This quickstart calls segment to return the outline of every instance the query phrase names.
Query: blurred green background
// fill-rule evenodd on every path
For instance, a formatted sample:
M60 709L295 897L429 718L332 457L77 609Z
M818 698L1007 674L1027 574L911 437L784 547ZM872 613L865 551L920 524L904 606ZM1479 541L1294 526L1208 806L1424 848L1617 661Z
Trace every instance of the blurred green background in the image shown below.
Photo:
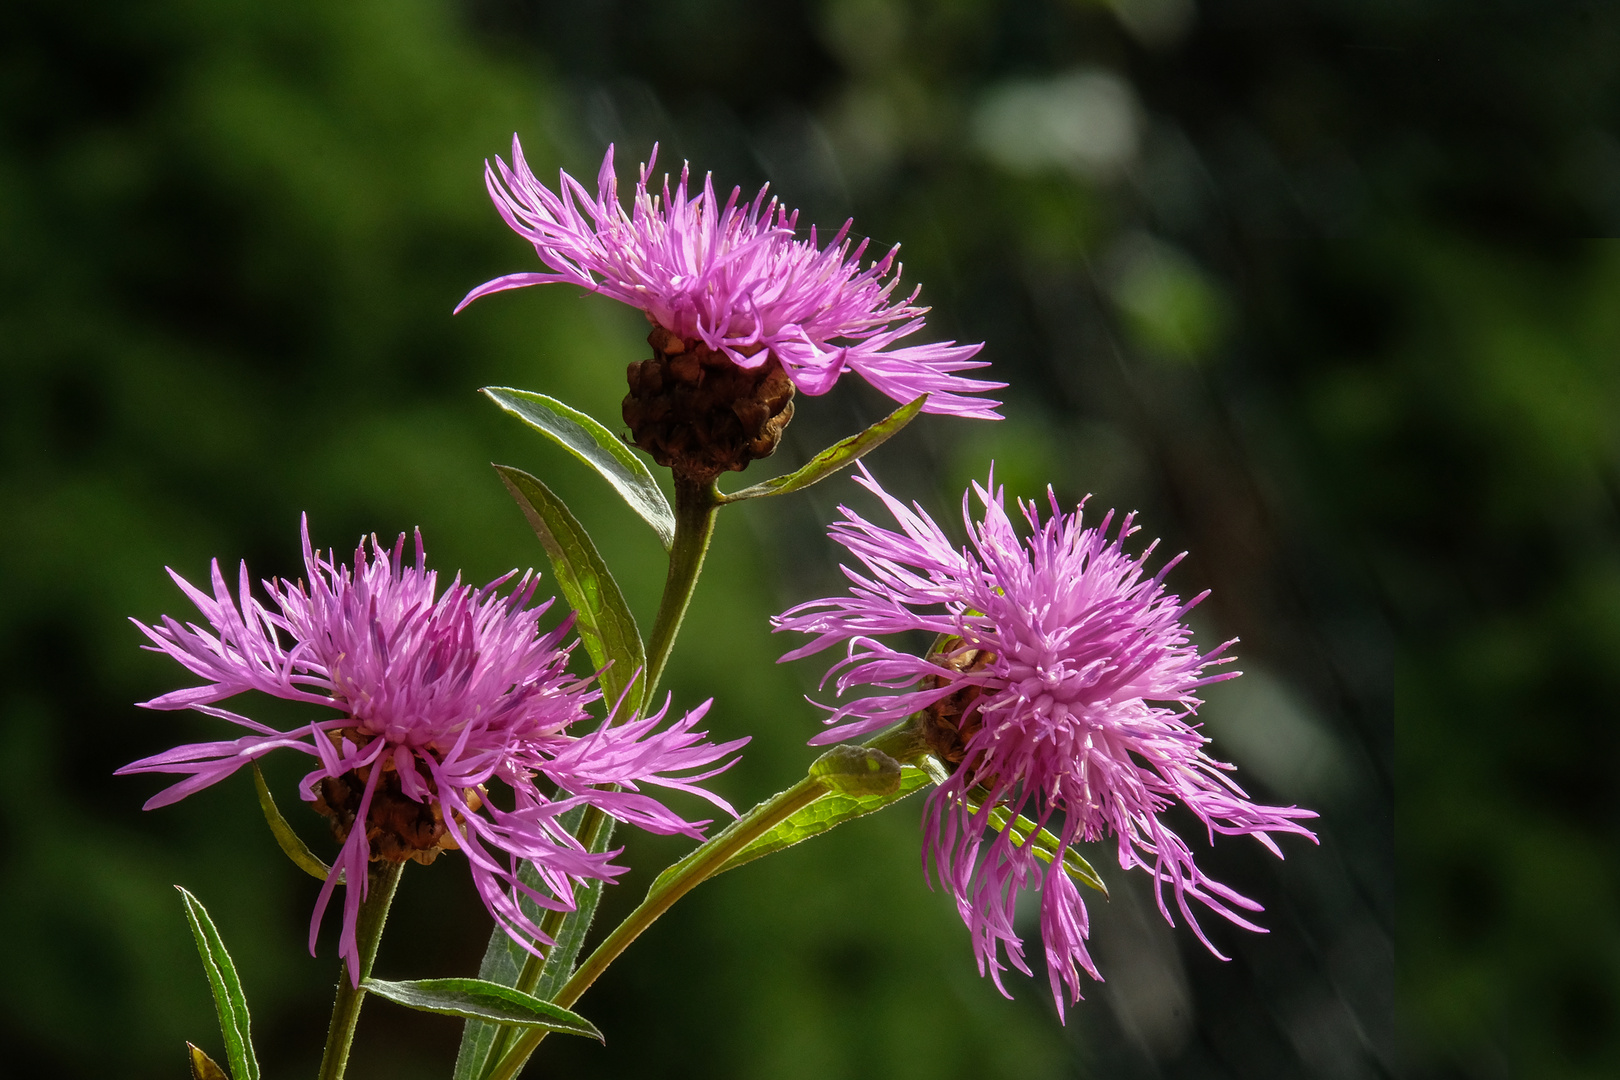
M644 617L662 580L655 541L590 475L475 396L486 383L533 387L616 424L624 364L647 354L640 314L560 286L506 294L448 314L471 285L533 263L487 203L479 167L518 131L536 168L590 177L610 140L626 174L650 149L750 191L762 182L828 229L849 217L881 247L899 241L937 337L978 341L1010 388L1001 425L924 418L870 460L884 482L950 520L965 482L995 464L1010 489L1141 510L1145 533L1192 553L1170 580L1183 595L1213 588L1197 619L1205 644L1239 634L1244 679L1212 689L1204 719L1254 795L1320 809L1322 847L1224 844L1200 862L1266 905L1267 937L1211 925L1227 964L1157 918L1140 885L1113 871L1114 900L1092 906L1103 983L1059 1027L1040 970L1006 1001L974 973L964 929L919 869L913 803L705 886L663 919L581 1003L609 1044L549 1040L530 1071L541 1076L759 1078L1609 1077L1620 1074L1620 908L1614 703L1620 686L1620 247L1581 239L1620 230L1620 13L1610 5L1319 0L905 0L243 3L170 0L72 5L12 0L0 12L0 722L4 738L0 1051L9 1075L180 1077L184 1038L219 1050L206 988L171 885L182 882L208 905L243 969L267 1077L313 1074L336 966L330 931L313 959L302 945L315 886L275 852L244 776L155 814L137 809L158 783L109 774L133 758L218 731L214 721L132 707L183 680L124 620L187 612L161 567L200 577L214 555L264 576L295 572L300 511L323 546L422 526L433 564L477 580L544 560L487 463L536 471L576 506ZM711 731L755 740L719 789L744 804L784 785L807 762L816 661L776 667L766 616L839 584L825 522L857 490L845 480L726 513L675 667L679 708L715 695ZM377 970L397 978L474 973L489 924L454 856L408 876ZM373 1002L362 1022L352 1076L445 1077L459 1025ZM772 474L878 417L890 403L854 384L800 405ZM635 870L603 903L621 914L682 845L624 833ZM297 761L268 770L290 809Z

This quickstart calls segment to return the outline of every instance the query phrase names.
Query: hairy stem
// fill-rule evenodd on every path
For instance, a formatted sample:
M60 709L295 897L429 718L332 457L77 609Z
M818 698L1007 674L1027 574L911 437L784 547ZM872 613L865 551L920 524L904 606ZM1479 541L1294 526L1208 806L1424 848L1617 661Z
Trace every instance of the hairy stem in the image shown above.
M582 817L577 834L590 852L599 853L604 852L610 842L614 821L594 806L589 806ZM528 955L514 985L515 989L525 993L534 993L559 946L554 944L546 949L543 956ZM508 1052L521 1029L508 1026L499 1030L482 1074L486 1080ZM575 912L559 910L547 910L538 925L546 938L556 942L566 919Z
M404 863L383 863L371 875L365 900L360 905L356 928L360 965L359 980L352 977L346 960L341 964L333 1011L318 1080L341 1080L344 1074L358 1018L366 991L358 984L368 976L374 962L389 909L403 871Z
M676 476L675 532L670 552L668 573L649 643L640 703L651 703L667 663L700 574L713 531L720 498L715 482L699 483ZM592 852L604 851L610 843L614 822L595 806L587 806L577 834ZM485 1073L486 1080L505 1074L500 1071L516 1051L514 1044L520 1037L516 1029L506 1028L498 1037L491 1059L494 1069ZM532 992L541 980L552 949L545 958L530 956L525 962L514 987L522 992ZM568 912L550 911L539 926L554 941ZM629 710L614 718L618 723L630 719L638 703L633 694ZM532 1046L523 1052L511 1069L514 1073L532 1052Z
M644 701L652 702L694 590L713 532L716 511L720 505L718 489L712 480L700 483L677 476L675 480L675 507L676 525L665 586L648 646Z
M826 783L808 776L792 787L761 803L664 872L652 886L643 902L613 931L579 967L553 1000L560 1005L569 1008L628 946L679 899L725 864L731 857L784 820L830 791ZM489 1080L512 1080L547 1033L530 1029L517 1038L489 1076Z

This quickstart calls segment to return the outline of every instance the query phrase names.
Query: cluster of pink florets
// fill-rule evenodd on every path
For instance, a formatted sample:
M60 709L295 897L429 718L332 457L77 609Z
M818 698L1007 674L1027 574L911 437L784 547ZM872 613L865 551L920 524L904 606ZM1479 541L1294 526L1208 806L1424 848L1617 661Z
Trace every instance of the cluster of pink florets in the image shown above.
M1260 905L1200 872L1187 845L1161 818L1172 805L1187 808L1211 834L1251 835L1280 857L1273 833L1315 836L1300 823L1311 811L1252 803L1195 724L1199 687L1229 677L1227 643L1201 654L1192 644L1185 603L1164 588L1178 557L1150 572L1152 545L1130 555L1131 515L1086 527L1081 514L1020 504L1027 533L1021 537L993 480L963 496L969 547L956 548L928 515L889 496L863 468L860 480L895 520L889 529L845 509L830 534L858 560L849 594L801 604L774 620L776 628L814 635L785 661L841 645L846 653L828 673L840 692L876 687L833 709L816 744L855 738L924 717L953 744L925 814L925 862L959 906L981 968L1000 985L1007 965L1029 972L1013 917L1021 890L1037 888L1047 968L1059 1010L1081 997L1081 972L1100 978L1087 950L1088 912L1062 855L1078 842L1113 841L1120 867L1151 873L1165 919L1178 912L1212 951L1192 902L1250 930ZM316 760L300 791L312 802L336 779L360 792L352 818L363 823L384 775L402 798L432 807L451 845L465 852L478 892L498 922L529 946L547 941L520 902L566 909L580 883L614 877L613 853L591 854L558 820L563 811L586 804L655 832L699 835L704 822L686 822L640 788L689 790L732 812L701 785L742 742L713 745L696 729L708 703L665 726L664 713L616 716L577 734L599 692L567 672L569 623L543 632L530 574L502 596L511 574L477 590L456 581L440 595L417 540L415 566L404 564L404 544L356 550L352 569L313 551L305 530L306 582L266 582L268 605L253 596L244 566L234 600L216 563L212 596L173 576L204 617L206 629L169 618L141 630L203 682L145 703L153 709L194 708L245 729L236 740L186 745L122 769L184 775L147 805L166 805L220 780L273 749L294 749ZM570 283L641 309L656 326L748 370L775 361L800 392L823 394L848 370L902 403L927 393L926 411L994 420L998 403L982 395L1006 384L965 377L982 345L898 344L925 325L916 291L898 298L897 248L862 266L868 242L852 243L848 223L824 246L763 189L750 201L718 198L708 177L694 196L684 167L674 189L650 190L653 160L641 168L628 208L621 202L610 146L592 193L564 172L555 191L535 179L515 138L511 161L486 166L486 184L503 219L533 247L547 271L509 274L479 286L462 301L538 283ZM347 880L341 950L357 973L356 918L374 848L365 827L350 828L316 906L310 940L339 879ZM248 689L335 709L338 714L283 733L215 705ZM943 643L923 657L877 640L921 630ZM1057 847L1037 855L1032 830L1051 829ZM542 889L519 880L520 860L539 870Z
M823 395L847 369L902 404L928 393L927 412L995 419L997 403L981 395L1006 384L963 377L957 373L987 366L974 358L983 344L930 343L897 347L897 343L922 329L927 308L916 305L916 292L894 299L899 280L898 247L862 268L868 242L851 243L849 222L822 248L812 226L806 239L797 239L797 214L768 199L766 188L745 203L738 188L722 203L707 176L698 194L691 196L685 167L672 193L666 178L660 195L648 190L656 154L641 168L628 211L620 201L612 146L602 162L595 197L570 175L561 172L555 192L534 177L514 137L511 166L499 159L486 167L486 182L497 209L511 228L530 243L550 272L520 272L493 279L470 292L456 310L487 294L541 283L570 283L641 309L653 323L723 354L740 367L756 368L774 357L800 392Z
M1121 867L1148 869L1159 885L1159 908L1170 919L1165 894L1213 952L1188 903L1193 900L1247 929L1259 929L1233 909L1256 911L1261 906L1200 872L1186 843L1162 822L1160 812L1177 803L1191 810L1212 833L1252 835L1280 856L1271 831L1313 835L1297 822L1311 811L1255 805L1203 749L1209 740L1192 725L1199 687L1238 674L1219 670L1230 642L1200 655L1184 619L1201 596L1183 604L1162 585L1179 556L1151 574L1145 565L1155 545L1131 556L1123 541L1136 530L1128 514L1114 531L1111 511L1095 528L1084 527L1081 510L1065 516L1051 496L1051 516L1043 520L1035 504L1020 505L1030 533L1021 539L1006 511L1001 488L975 485L962 504L970 548L955 548L929 515L888 495L863 468L859 482L879 498L898 528L884 528L845 508L830 534L859 560L850 594L801 604L774 621L777 628L816 635L785 661L843 644L847 655L828 672L841 694L859 685L899 691L858 697L832 711L819 742L856 737L924 712L971 689L971 702L960 718L961 761L930 797L924 828L936 878L953 895L972 934L979 963L1000 984L1002 950L1013 966L1028 973L1012 917L1021 888L1041 888L1041 929L1054 996L1080 999L1080 971L1099 977L1086 948L1086 907L1060 856L1072 843L1113 839ZM1058 857L1044 862L1006 826L990 826L991 811L1026 816L1059 837ZM942 635L945 653L918 657L875 639L910 631ZM979 659L969 666L948 662L966 653ZM983 508L975 521L971 500Z
M414 566L404 562L405 536L390 549L358 547L351 568L312 549L306 523L302 537L307 580L265 582L268 605L254 596L245 563L234 599L216 560L212 568L212 596L170 573L203 616L206 629L167 617L152 627L137 623L153 643L204 682L145 702L153 709L195 709L247 730L234 740L186 745L131 764L119 772L184 774L185 778L152 798L146 807L166 805L213 784L275 749L298 750L317 762L298 788L305 801L317 801L323 780L353 779L361 794L352 820L366 823L382 777L391 777L402 797L428 807L467 859L478 893L497 921L524 943L550 943L519 903L524 898L542 907L571 908L577 885L622 874L611 853L590 853L557 821L562 812L585 803L651 831L699 836L704 822L688 822L637 789L640 784L696 792L730 813L732 807L700 786L743 741L714 745L695 729L708 703L663 727L663 712L577 733L599 691L567 672L572 618L548 632L538 624L552 602L531 606L537 580L527 573L503 596L512 573L479 589L455 581L441 594L417 536ZM347 881L340 951L358 978L356 919L375 852L364 824L350 828L318 898L310 932L311 951L323 912L340 880ZM249 690L335 709L337 714L282 732L213 704ZM518 878L518 859L532 862L546 888L538 891Z

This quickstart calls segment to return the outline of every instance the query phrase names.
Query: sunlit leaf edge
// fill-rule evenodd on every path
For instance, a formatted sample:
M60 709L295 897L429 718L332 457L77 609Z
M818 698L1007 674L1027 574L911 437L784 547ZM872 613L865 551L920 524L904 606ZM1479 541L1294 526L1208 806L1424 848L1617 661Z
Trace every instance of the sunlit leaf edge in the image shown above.
M186 915L207 975L234 1080L259 1080L259 1068L251 1042L250 1019L244 994L235 967L211 918L199 900L182 886L175 886L181 895Z
M863 431L839 441L819 453L798 470L720 497L722 504L791 493L807 488L849 465L885 442L910 422L921 410L927 399L926 393L901 407Z
M254 761L252 768L260 808L279 847L295 865L317 879L324 881L330 872L330 866L314 855L281 814L267 785L257 761Z
M675 526L674 515L666 497L647 467L628 447L605 426L585 413L543 394L507 387L485 387L480 391L499 407L542 433L607 480L633 510L654 529L666 551L672 546Z
M535 1027L562 1033L586 1036L605 1042L602 1033L586 1019L562 1007L516 989L480 979L446 978L394 982L368 978L361 983L368 992L411 1009L486 1021L506 1026Z
M598 879L576 889L575 908L564 915L532 987L533 995L549 1001L572 974L602 895L603 883ZM470 1019L465 1026L452 1080L480 1080L504 1047L501 1026ZM498 925L493 931L478 975L483 980L514 987L520 982L531 955ZM589 850L597 854L606 850L611 842L613 819L603 817L595 835L584 840ZM582 806L566 813L560 823L568 832L577 836L585 810ZM522 881L534 888L542 883L532 864L524 861L519 870ZM538 911L529 911L530 917L538 917Z
M495 465L495 470L514 497L546 551L565 601L577 612L576 628L595 666L603 670L599 679L609 708L616 704L632 681L640 683L642 690L629 696L623 708L637 712L645 696L645 648L637 624L614 577L579 521L544 483L526 472L509 466Z
M230 1080L229 1074L199 1047L187 1041L188 1059L193 1080Z

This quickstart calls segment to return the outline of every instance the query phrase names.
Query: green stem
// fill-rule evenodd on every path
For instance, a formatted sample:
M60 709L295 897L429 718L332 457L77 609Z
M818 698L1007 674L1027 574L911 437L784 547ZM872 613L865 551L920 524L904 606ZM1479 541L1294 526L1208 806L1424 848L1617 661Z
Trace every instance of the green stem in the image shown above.
M641 703L652 703L697 583L712 536L721 497L713 480L702 482L675 475L675 531L670 552L668 573L648 645ZM505 1080L523 1066L544 1033L520 1035L510 1027L499 1035L492 1058L496 1067L485 1075L485 1080ZM612 952L580 983L581 976L625 928L622 924L570 979L561 992L565 994L578 983L571 1000L575 1000L617 954L678 897L703 879L699 876L675 894ZM587 808L578 833L592 851L606 850L615 823L595 806ZM520 972L515 988L527 992L534 990L543 976L546 960L531 955ZM554 941L566 913L549 911L540 927ZM809 802L826 790L820 784ZM710 847L703 845L689 859Z
M644 679L642 701L650 702L660 680L693 592L713 533L715 514L721 504L715 483L697 484L676 478L676 527L670 553L669 568L652 634ZM576 835L586 838L591 851L604 850L611 837L611 824L597 806L587 806ZM519 975L515 988L529 993L538 982L546 961L531 955ZM568 912L548 910L539 926L546 936L554 938ZM631 710L614 717L615 723L623 723L639 710ZM608 835L599 834L606 823Z
M784 821L832 790L827 783L813 775L758 805L659 875L643 901L594 951L550 1000L568 1009L619 955L644 931L683 896L722 868L733 856ZM930 757L919 714L869 738L863 746L938 773L939 767ZM512 1080L547 1034L546 1030L508 1030L491 1059L494 1063L483 1080ZM582 821L580 836L590 835L588 821Z
M701 483L677 476L675 480L675 532L670 554L668 575L648 646L644 702L652 702L695 587L713 532L716 511L721 504L718 489L712 480Z
M691 599L714 531L715 514L721 504L718 490L713 480L701 483L677 476L675 480L675 532L670 552L669 568L649 644L641 702L650 703L658 686ZM587 808L578 832L592 852L604 851L610 842L614 822L594 805ZM542 977L548 959L530 955L520 971L515 987L524 993L532 992ZM490 1060L503 1065L513 1051L513 1042L518 1036L517 1029L505 1028L498 1037ZM539 928L554 941L568 912L551 911L544 916ZM633 715L627 711L615 719L621 723ZM532 1050L532 1046L513 1068L519 1067ZM497 1073L485 1073L485 1080L492 1080Z
M352 979L347 960L342 963L326 1046L317 1080L341 1080L344 1074L360 1010L366 991L356 984L369 976L378 948L388 912L403 870L404 863L383 863L381 868L371 874L366 897L359 907L356 932L360 963L360 980Z
M824 782L808 776L793 787L758 805L660 875L643 901L586 959L553 999L557 1005L569 1008L628 946L679 899L725 864L734 854L831 790ZM487 1080L510 1080L521 1069L547 1032L531 1029L518 1036Z
M587 806L576 835L583 840L588 850L594 853L605 851L611 840L613 821L595 806ZM553 944L542 956L528 955L513 986L520 991L532 994L540 982L548 962L557 946ZM502 1060L520 1029L507 1026L499 1029L487 1061L483 1076L487 1080L490 1068ZM547 910L538 924L546 938L556 943L565 921L573 912L561 910Z

